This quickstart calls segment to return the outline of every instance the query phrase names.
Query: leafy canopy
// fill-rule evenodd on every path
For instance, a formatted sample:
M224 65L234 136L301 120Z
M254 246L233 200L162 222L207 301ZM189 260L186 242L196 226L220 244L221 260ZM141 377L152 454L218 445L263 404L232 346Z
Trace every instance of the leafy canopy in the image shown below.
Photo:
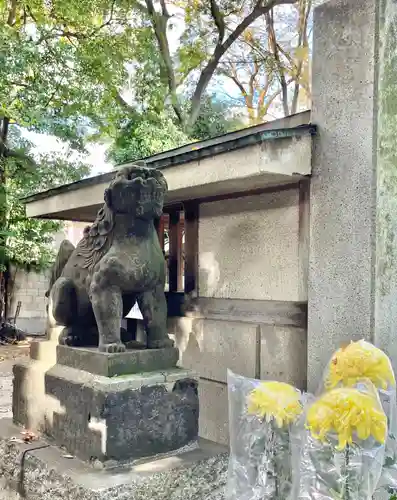
M62 226L61 222L49 220L31 219L26 218L25 211L21 198L29 195L33 192L42 191L58 185L78 180L85 176L89 173L89 167L80 161L66 157L62 158L53 154L38 155L34 156L33 144L22 137L20 130L16 127L12 127L10 134L10 142L14 150L23 155L34 157L35 167L25 161L14 158L7 159L6 166L6 189L7 197L6 230L7 236L5 250L5 260L7 264L11 262L20 267L32 267L40 269L46 267L53 259L54 255L52 245L54 233L60 230Z

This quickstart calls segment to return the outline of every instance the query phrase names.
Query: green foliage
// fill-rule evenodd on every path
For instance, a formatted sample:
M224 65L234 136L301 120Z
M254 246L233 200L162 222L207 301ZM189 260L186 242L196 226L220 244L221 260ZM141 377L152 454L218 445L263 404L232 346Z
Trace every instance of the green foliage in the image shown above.
M139 117L135 120L132 120L118 131L113 143L108 151L108 159L117 164L128 162L144 158L160 152L180 146L189 142L189 138L183 133L179 127L174 124L170 118L163 114L159 116Z
M130 121L118 130L113 142L108 151L108 159L116 164L137 160L199 140L204 140L244 127L239 118L227 117L227 103L216 101L214 97L207 96L203 103L199 117L192 128L189 136L183 132L181 126L172 121L165 112L158 115L154 113L145 113L141 115L136 114L136 119ZM185 108L189 106L187 101Z
M113 112L116 93L129 76L124 63L132 57L134 44L131 26L114 20L113 2L106 0L79 1L75 0L60 0L55 3L35 0L20 2L0 0L0 64L3 70L0 82L0 115L9 117L11 121L34 130L50 133L69 141L74 147L83 149L85 136L89 130L106 124ZM124 6L119 6L118 15L126 17ZM15 4L15 14L11 9Z
M6 245L2 252L5 265L11 262L20 267L33 267L37 269L46 267L54 259L54 253L51 245L54 233L61 229L62 225L59 221L32 219L26 218L24 206L20 199L35 192L51 188L61 184L78 180L89 173L89 168L81 162L63 158L58 158L53 154L36 156L34 165L31 161L8 158L5 163L6 167L6 227L2 235L6 237ZM13 128L9 138L14 152L18 152L19 156L32 154L32 144L23 139L18 129Z
M245 128L241 118L230 115L229 109L229 105L227 102L216 100L215 96L206 96L201 106L200 113L195 123L192 128L191 133L192 137L198 140L203 140L224 134L238 129Z

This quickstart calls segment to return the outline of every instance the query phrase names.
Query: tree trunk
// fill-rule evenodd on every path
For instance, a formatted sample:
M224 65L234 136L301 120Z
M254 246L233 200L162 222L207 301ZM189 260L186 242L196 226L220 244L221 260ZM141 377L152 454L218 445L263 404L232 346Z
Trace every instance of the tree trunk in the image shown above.
M0 324L5 321L6 309L6 278L8 270L6 255L6 240L7 218L6 181L6 168L7 142L9 122L9 117L2 117L0 120Z

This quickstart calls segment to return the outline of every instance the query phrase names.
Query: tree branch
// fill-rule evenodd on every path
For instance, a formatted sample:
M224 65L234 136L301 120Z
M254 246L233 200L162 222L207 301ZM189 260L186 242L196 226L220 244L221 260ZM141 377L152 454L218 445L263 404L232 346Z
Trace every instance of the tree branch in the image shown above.
M211 8L211 14L213 18L218 31L218 44L222 44L223 41L225 36L225 25L224 18L222 14L216 1L217 0L210 0Z
M6 149L5 154L4 156L8 158L13 158L22 160L27 162L33 166L35 166L37 165L33 158L24 154L20 153L16 151L13 151L9 149Z
M266 24L267 24L268 36L269 44L273 53L277 67L278 77L280 82L282 95L282 101L284 113L284 117L289 115L288 90L288 85L287 85L283 66L280 59L274 26L273 10L271 10L265 14Z
M7 142L10 120L8 117L4 116L0 118L0 159L5 156L5 153L7 149ZM0 163L0 173L3 172L2 168ZM0 178L0 183L2 183L1 179Z
M168 11L167 6L165 0L160 0L160 3L162 11L162 15L167 18L169 18L171 17Z
M260 92L258 99L257 108L257 112L258 116L260 115L260 111L262 108L264 104L264 101L269 89L271 81L272 80L268 79L265 86L264 86Z
M71 38L74 38L78 40L83 40L91 38L101 31L104 28L110 25L113 21L114 12L116 3L116 0L113 0L112 3L109 16L109 19L100 26L96 28L90 33L80 33L66 29L66 24L64 25L65 29L61 31L54 31L53 33L44 35L38 40L37 45L52 38L61 37L63 36L69 39L72 44ZM32 13L29 7L27 7L30 15L35 22L37 22Z
M7 21L7 25L12 26L15 24L16 13L17 5L17 0L12 0L11 3Z
M197 119L201 104L201 99L210 81L218 66L219 62L223 56L230 47L254 21L264 14L268 13L274 6L284 4L294 4L298 0L269 0L264 6L262 0L259 0L249 15L243 19L239 25L231 32L227 39L220 44L218 43L215 48L211 58L200 74L199 80L195 89L192 99L191 111L188 122L188 127L192 127Z
M298 29L299 37L298 47L302 47L308 50L308 41L307 32L308 20L310 13L312 5L312 0L300 0L299 11ZM291 108L291 113L293 114L297 112L298 102L299 98L300 88L301 87L305 88L301 81L301 77L304 66L304 61L301 56L296 67L296 75L295 84ZM310 94L310 88L309 91Z
M257 61L254 61L254 70L250 76L249 83L249 91L252 96L254 94L255 86L255 80L259 72L259 65Z
M31 87L29 86L31 85L26 83L20 82L12 81L8 81L8 82L10 85L19 86L27 88Z
M135 108L128 103L127 102L118 92L117 95L115 97L116 101L125 109L130 113L134 113L135 112Z
M281 94L282 90L281 88L269 96L269 98L266 103L262 106L260 110L258 108L258 118L263 119L268 113L270 107L274 100ZM287 86L288 85L293 81L292 79L287 82Z
M168 89L169 89L171 97L171 104L178 119L178 120L182 126L184 123L184 118L182 110L178 100L177 91L177 84L167 36L167 25L169 17L166 15L157 13L154 7L153 0L146 0L147 10L150 17L164 65L163 69L164 69L166 77Z
M233 81L239 89L244 98L247 96L247 92L244 86L238 79L236 76L230 75L226 73L224 74Z

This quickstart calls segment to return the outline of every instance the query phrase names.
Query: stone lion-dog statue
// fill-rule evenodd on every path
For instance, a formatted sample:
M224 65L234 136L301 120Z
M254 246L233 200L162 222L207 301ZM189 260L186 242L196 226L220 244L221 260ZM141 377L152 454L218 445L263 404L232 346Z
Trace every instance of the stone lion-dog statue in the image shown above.
M100 351L111 353L124 352L126 348L121 339L121 320L137 302L141 311L147 336L147 349L171 347L174 342L167 336L167 306L164 292L165 280L165 261L153 220L162 215L164 199L168 186L162 173L158 170L139 165L119 169L104 195L104 205L98 212L95 222L85 229L83 239L74 247L67 239L62 243L53 269L48 292L48 323L50 327L64 327L59 337L60 344L72 346L92 345L92 340L96 339Z

